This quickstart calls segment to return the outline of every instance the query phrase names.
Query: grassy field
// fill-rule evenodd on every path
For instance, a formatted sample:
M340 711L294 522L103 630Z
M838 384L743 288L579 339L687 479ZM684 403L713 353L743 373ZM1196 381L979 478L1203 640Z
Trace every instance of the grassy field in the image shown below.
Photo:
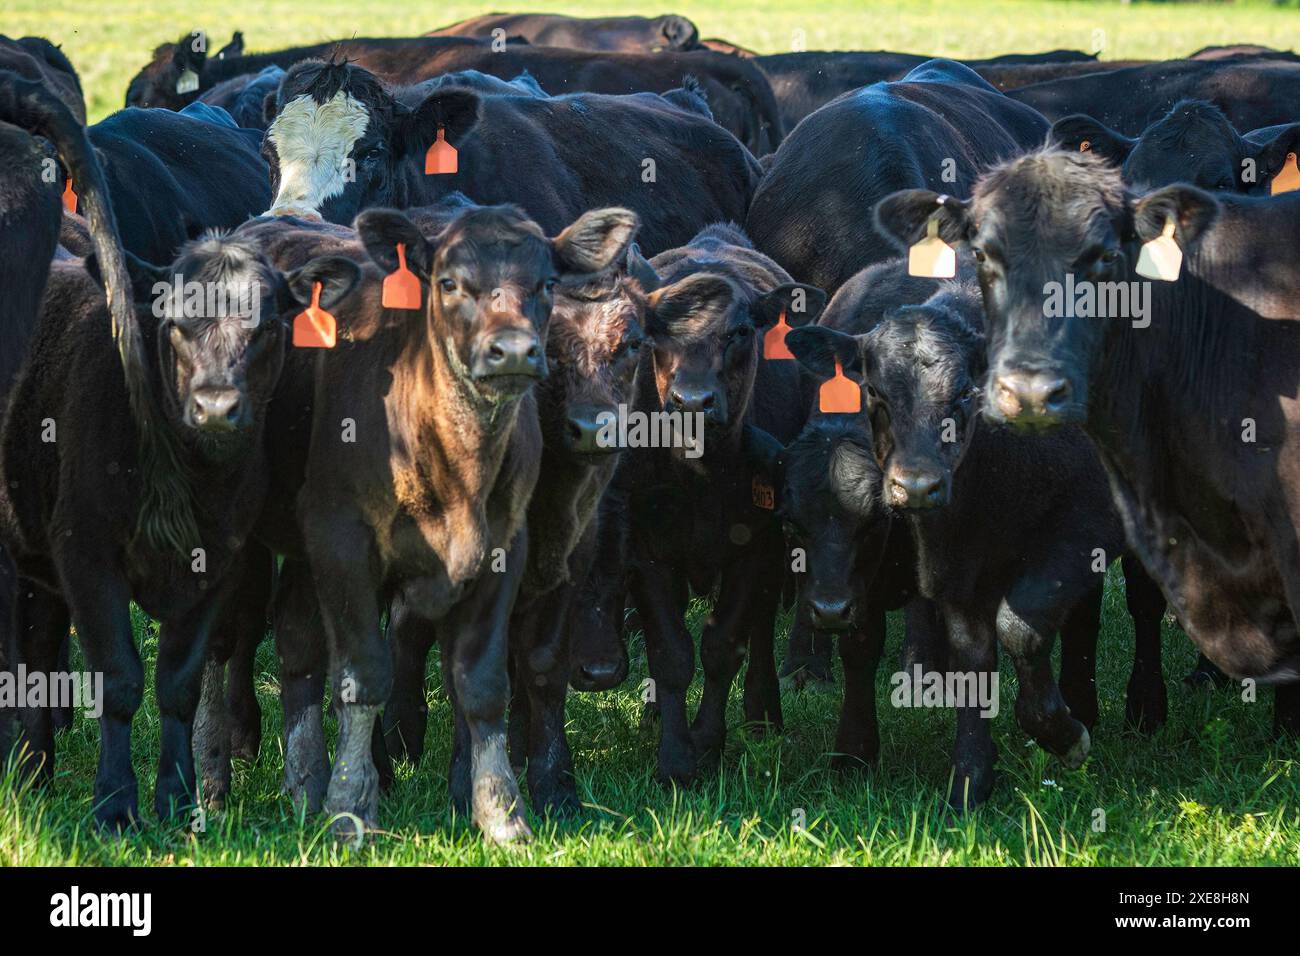
M1102 710L1092 756L1081 771L1065 771L1018 731L1013 715L1015 674L1003 669L1003 711L994 723L1001 776L994 798L976 813L954 818L943 807L954 722L950 711L896 710L887 705L888 676L897 662L902 623L894 619L879 682L883 739L882 766L866 776L842 777L829 770L839 693L809 691L785 697L786 734L764 740L733 731L721 773L686 791L665 790L653 781L656 728L641 726L638 684L645 675L640 635L633 639L634 673L619 692L571 696L569 727L585 815L559 824L533 820L538 839L521 850L488 849L448 807L445 779L451 720L436 669L430 671L430 739L424 764L404 767L380 811L387 830L357 852L334 844L320 818L298 819L278 792L282 766L276 662L269 642L260 650L258 688L264 712L264 747L257 765L237 765L232 802L197 835L150 826L127 840L98 835L89 818L98 731L82 717L61 736L54 787L39 794L0 780L0 864L481 864L1072 865L1295 864L1300 857L1300 747L1271 739L1271 693L1248 705L1235 692L1190 692L1179 681L1196 656L1186 639L1171 629L1167 635L1170 723L1151 739L1124 734L1120 725L1133 636L1117 575L1107 594L1098 681ZM767 52L788 49L800 29L809 49L891 49L968 56L1059 47L1093 48L1094 30L1104 31L1105 57L1172 57L1211 43L1248 42L1300 47L1300 14L1266 5L1201 6L987 0L965 4L834 0L808 4L691 1L661 5L694 17L706 36L722 36ZM68 0L7 0L3 28L10 34L40 33L62 44L80 70L94 119L120 106L127 82L156 44L200 25L223 43L232 29L243 29L253 51L331 37L416 33L493 7L470 5L366 7L338 0L237 2L218 8L171 1L96 5ZM135 728L142 807L151 807L159 722L150 691ZM583 15L615 10L614 3L570 2L540 4ZM157 631L143 619L139 628L143 654L152 663ZM697 634L706 609L696 604L691 625ZM738 691L732 703L732 723L740 723Z

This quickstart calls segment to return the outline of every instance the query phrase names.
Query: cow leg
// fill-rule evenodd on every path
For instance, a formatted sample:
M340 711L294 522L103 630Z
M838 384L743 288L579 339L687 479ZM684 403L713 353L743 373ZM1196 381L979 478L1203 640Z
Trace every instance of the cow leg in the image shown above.
M227 666L226 709L230 719L230 746L232 757L255 763L259 753L262 733L262 719L255 688L255 665L257 649L266 635L275 575L274 554L261 546L250 546L246 553L245 573L237 595L230 603L231 607L225 616L225 625L234 629L233 648Z
M315 814L322 809L330 772L323 725L323 706L328 668L326 643L321 637L323 627L308 564L303 560L286 559L282 566L274 604L274 636L279 660L284 728L284 764L283 791L300 810Z
M1084 725L1072 717L1052 671L1050 657L1052 644L1063 614L1056 595L1060 578L1031 577L1018 581L1008 596L1001 601L996 616L997 640L1013 660L1019 681L1016 709L1018 725L1072 770L1081 766L1090 748L1090 737Z
M523 772L527 763L531 720L530 707L527 690L521 683L524 665L521 661L536 639L533 633L535 620L532 613L521 613L517 607L511 620L507 664L507 671L511 691L507 726L508 749L512 768L517 775Z
M879 602L872 602L859 625L850 632L840 635L839 646L844 675L844 693L832 764L836 770L852 770L872 765L878 760L880 739L876 713L875 678L885 639L886 619L884 608Z
M1167 718L1167 694L1162 665L1161 627L1166 605L1163 593L1142 567L1136 557L1126 554L1123 559L1126 587L1126 604L1134 625L1135 641L1134 667L1127 686L1125 720L1126 725L1143 733L1153 733L1163 727Z
M0 545L0 675L12 673L17 659L17 639L15 631L17 608L17 591L18 583L17 570L5 549ZM0 702L0 768L5 765L18 738L20 730L19 715L16 709Z
M56 668L59 673L67 674L71 673L71 647L72 639L70 634L65 633L60 640ZM52 708L51 716L53 728L56 733L72 726L72 706L62 705Z
M581 807L574 777L572 756L565 731L565 708L569 669L567 621L575 590L570 584L563 584L548 593L537 606L529 646L521 649L517 664L518 685L525 691L526 728L528 735L527 778L531 800L536 811L550 815L563 815L578 812Z
M1096 686L1096 659L1104 586L1101 582L1091 589L1070 609L1061 627L1061 665L1059 686L1071 715L1091 731L1095 726L1098 716L1098 706Z
M1200 654L1192 671L1183 679L1185 684L1191 687L1211 689L1222 689L1228 686L1231 682L1230 678L1204 655Z
M527 531L519 532L507 556L505 572L482 574L458 603L439 622L445 660L449 658L451 667L443 669L454 689L452 698L457 720L456 740L449 777L449 791L458 810L471 810L473 820L489 842L503 844L525 841L532 836L523 813L523 802L508 758L505 719L510 694L506 664L510 618L527 558Z
M703 691L698 711L691 728L692 741L698 761L713 766L720 761L725 744L726 728L726 710L730 689L745 657L746 641L746 624L751 601L759 597L747 583L757 580L751 567L744 570L744 579L724 570L717 601L703 629L700 645L700 656L704 679Z
M1300 737L1300 683L1277 685L1274 700L1274 734L1279 737Z
M757 733L770 729L780 732L783 728L779 681L774 658L774 630L781 596L779 588L760 584L759 591L750 607L748 618L749 654L744 683L744 711L746 723Z
M801 689L810 685L833 685L834 679L831 663L831 655L834 638L830 633L817 631L805 622L802 614L796 614L788 637L786 655L779 675L782 682L789 685L794 689Z
M594 528L589 528L583 544L590 538L594 552L585 573L574 581L579 584L577 596L572 601L570 619L566 624L570 661L570 683L575 690L587 692L612 689L624 681L630 668L624 639L625 627L624 617L628 588L628 539L625 498L612 486L603 494Z
M108 829L124 830L139 823L138 786L131 759L131 726L142 699L144 671L135 643L129 608L131 588L117 572L112 561L70 545L55 555L61 584L90 672L103 675L102 700L95 702L101 711L99 760L93 792L95 822Z
M160 630L155 677L155 689L161 724L161 745L155 792L155 810L160 820L173 821L186 817L197 795L193 747L195 715L198 706L212 627L229 600L238 580L233 575L219 586L218 592L178 620L165 622Z
M313 581L330 645L330 653L338 686L334 697L340 718L336 752L324 803L325 812L338 818L334 829L339 838L356 838L359 828L372 829L377 823L381 779L373 759L374 725L381 708L391 695L393 664L380 631L379 570L371 530L358 516L330 516L318 524L310 514L303 522Z
M69 610L60 597L27 579L22 579L17 597L13 624L16 638L13 668L23 663L29 673L50 674L57 669L61 648L68 640ZM31 766L40 781L52 780L55 754L53 709L47 706L25 709L21 715L27 745L31 755Z
M231 785L231 735L225 688L225 666L213 653L205 663L201 677L200 696L193 724L192 751L198 763L204 801L216 809L222 807L229 794Z
M915 668L919 666L922 673L941 672L947 671L947 639L937 606L931 601L918 595L913 597L905 606L905 635L902 647L901 660L902 670L909 675L915 674Z
M390 601L389 634L394 663L393 690L385 706L382 723L386 752L393 759L406 759L418 764L423 756L428 715L426 692L426 678L428 655L436 638L434 626L411 613L401 598ZM444 682L449 683L448 672L444 671Z
M957 728L953 756L953 766L948 803L956 811L970 810L987 800L994 786L996 751L991 732L991 718L983 715L978 703L967 701L956 709ZM995 630L979 614L968 614L949 606L942 608L942 616L947 626L949 661L953 672L960 675L972 675L978 684L986 681L985 686L995 687L994 678L997 673L997 646Z
M695 667L693 641L685 625L686 593L668 568L647 563L633 571L631 583L633 598L644 619L649 674L652 681L652 700L658 704L660 715L660 740L656 773L661 782L686 786L694 779L697 767L695 751L687 723L686 695Z

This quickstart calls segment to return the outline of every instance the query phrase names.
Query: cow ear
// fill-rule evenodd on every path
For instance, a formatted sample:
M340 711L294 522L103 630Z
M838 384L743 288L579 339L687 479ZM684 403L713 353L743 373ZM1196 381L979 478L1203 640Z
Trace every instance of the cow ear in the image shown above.
M139 304L150 303L166 291L158 286L169 286L172 278L172 269L168 266L155 266L132 253L124 250L127 272L131 282L133 301ZM92 252L84 258L84 267L95 283L102 288L104 284L102 273L96 254Z
M340 256L327 256L314 259L285 277L287 287L296 304L304 306L312 303L314 288L317 283L321 284L320 305L326 309L333 309L350 294L360 281L361 269L353 260Z
M457 147L478 122L480 114L481 98L475 91L452 87L435 91L428 96L412 111L401 118L401 139L404 152L422 154L435 142L438 131L442 127L446 141Z
M564 273L598 273L625 257L628 246L640 225L639 217L632 211L617 206L586 212L551 241L557 269Z
M711 273L696 273L670 285L659 288L647 298L646 327L651 337L666 335L671 337L696 327L706 327L724 316L735 301L736 291L729 281L722 277Z
M1256 161L1258 182L1268 186L1282 169L1287 160L1288 154L1300 154L1300 123L1292 123L1254 131L1243 137L1247 150L1254 150L1253 155Z
M1091 152L1114 165L1122 165L1138 141L1109 128L1099 121L1085 114L1074 114L1055 121L1049 133L1049 142L1073 152Z
M196 50L195 43L198 38L193 34L186 34L174 45L172 60L173 64L180 73L190 69L196 74L201 74L207 57L206 46L206 39L202 49Z
M784 446L767 431L752 424L745 424L742 429L741 447L744 457L751 470L765 477L776 488L780 489L784 479Z
M801 365L819 381L831 378L835 371L835 360L837 357L846 376L856 377L861 375L863 366L861 346L855 337L824 326L812 325L794 329L787 333L785 340L787 346Z
M818 287L796 283L790 283L781 286L759 297L751 307L751 315L756 326L761 329L776 323L781 314L785 314L787 324L793 326L807 325L815 322L827 303L827 294Z
M685 50L690 49L698 44L698 29L692 21L683 16L672 14L661 17L661 33L668 48L672 50Z
M659 288L661 284L661 279L651 264L643 255L638 243L633 242L629 245L626 260L626 271L629 276L637 280L644 293L648 294Z
M1197 188L1183 184L1176 184L1153 191L1138 199L1134 205L1134 228L1140 240L1148 241L1160 235L1168 219L1172 218L1175 224L1177 244L1185 251L1192 247L1204 232L1216 219L1220 211L1219 203L1212 195Z
M407 267L419 278L427 282L431 274L433 255L433 247L412 221L399 211L386 209L373 209L362 212L353 223L370 257L386 275L399 267L396 245L403 242Z
M224 47L219 50L216 55L216 59L224 59L242 56L244 52L244 37L241 31L235 31L230 42Z
M939 222L939 236L948 244L958 244L969 238L971 227L970 210L971 202L926 190L912 189L894 193L881 200L874 208L874 220L877 231L896 242L903 250L925 237L928 222L933 217Z

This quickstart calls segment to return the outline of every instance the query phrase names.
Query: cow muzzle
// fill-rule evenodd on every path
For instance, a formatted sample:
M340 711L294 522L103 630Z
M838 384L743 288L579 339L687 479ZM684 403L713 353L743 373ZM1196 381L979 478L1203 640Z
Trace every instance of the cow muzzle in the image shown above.
M498 380L502 383L517 380L525 386L546 377L547 367L543 348L539 339L534 332L516 329L509 329L488 335L477 344L471 366L471 375L479 382Z
M1078 405L1074 400L1074 389L1069 379L1056 371L1041 372L1022 370L1009 370L996 375L993 383L992 394L993 404L1001 418L1011 424L1028 428L1049 428L1077 421L1080 417Z

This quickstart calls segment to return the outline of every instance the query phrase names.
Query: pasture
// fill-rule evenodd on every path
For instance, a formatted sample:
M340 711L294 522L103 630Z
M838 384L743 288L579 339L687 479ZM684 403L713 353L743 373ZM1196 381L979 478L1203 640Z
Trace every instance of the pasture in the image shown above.
M1245 702L1239 689L1193 691L1181 682L1197 657L1188 639L1166 622L1164 665L1170 708L1168 724L1149 739L1123 731L1123 694L1132 658L1133 637L1117 565L1109 574L1098 659L1099 719L1088 763L1070 772L1020 732L1012 710L1017 678L1009 663L1001 666L1003 712L993 721L1000 776L992 800L970 815L955 817L944 804L954 721L950 711L894 708L887 703L902 638L901 615L891 615L889 642L876 680L883 742L879 767L864 775L841 776L829 768L840 689L785 692L785 733L767 737L738 732L729 738L720 774L706 776L688 790L665 789L653 779L657 729L642 722L641 682L646 678L643 640L631 637L632 673L617 691L569 696L568 722L584 814L557 823L530 816L536 839L525 847L493 848L449 808L446 778L453 715L435 662L428 672L429 745L420 766L400 765L396 783L382 801L383 829L357 851L331 838L324 817L301 818L279 792L283 762L276 655L269 641L259 649L256 686L263 713L263 748L257 764L236 763L231 802L206 816L199 833L165 828L151 818L140 833L123 839L98 833L89 813L99 733L82 714L61 734L54 786L39 793L7 774L0 782L0 865L695 865L1294 865L1300 858L1300 743L1272 738L1271 691ZM1060 47L1090 49L1100 40L1103 58L1182 56L1211 43L1255 43L1300 49L1300 11L1270 4L1167 4L986 0L963 4L837 0L809 4L725 1L668 4L696 21L705 37L724 37L763 52L782 52L800 30L807 49L883 49L971 58ZM9 0L3 26L8 35L41 34L60 44L80 72L92 123L120 107L127 82L155 45L201 25L218 44L239 28L252 51L345 36L412 35L484 11L480 4L361 6L333 1L271 0L214 7L160 2L95 6L85 2ZM142 805L150 805L160 726L151 684L158 628L137 613L137 635L146 664L145 703L133 727ZM557 6L576 16L614 12L614 5L577 0ZM696 638L709 609L696 600L688 618ZM732 694L728 725L741 726L739 681ZM778 623L778 654L790 624L788 611Z

